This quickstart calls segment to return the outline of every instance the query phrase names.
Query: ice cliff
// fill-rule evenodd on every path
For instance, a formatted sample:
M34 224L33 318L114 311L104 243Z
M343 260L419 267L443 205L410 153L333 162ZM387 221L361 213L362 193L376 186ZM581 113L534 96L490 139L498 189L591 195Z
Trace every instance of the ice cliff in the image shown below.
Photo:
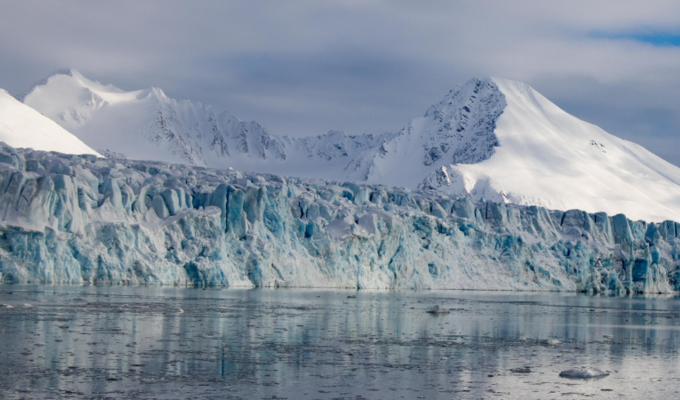
M537 207L485 202L382 186L299 179L163 163L118 160L17 149L0 145L0 271L3 281L138 284L183 284L271 287L419 288L541 290L636 292L669 292L679 289L680 227L676 222L650 223L629 220L623 215L591 214L575 210L564 212Z

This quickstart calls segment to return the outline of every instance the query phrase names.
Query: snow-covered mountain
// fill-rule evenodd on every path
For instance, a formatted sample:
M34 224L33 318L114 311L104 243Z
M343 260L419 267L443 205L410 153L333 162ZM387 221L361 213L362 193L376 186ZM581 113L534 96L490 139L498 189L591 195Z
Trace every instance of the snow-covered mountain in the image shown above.
M272 135L257 122L243 122L231 113L217 113L209 106L170 99L158 88L128 92L92 81L73 70L50 76L26 95L24 101L104 154L220 168L232 167L243 171L268 172L294 176L365 182L443 192L452 195L557 209L579 209L591 212L624 213L631 218L651 221L680 220L680 170L636 144L622 140L568 114L527 85L518 82L496 78L471 80L448 93L442 101L432 106L423 117L414 119L398 132L352 136L336 130L316 137L294 138Z
M507 104L495 122L495 129L487 135L486 143L497 142L485 158L473 163L449 164L438 169L421 184L421 188L430 188L456 195L470 194L474 199L484 199L524 205L537 205L552 209L579 209L593 212L624 213L632 218L656 221L667 219L680 220L680 169L634 143L615 137L596 126L580 120L562 110L526 84L495 78L485 83L503 96Z
M4 90L0 88L0 142L4 142L14 147L21 148L32 148L37 150L54 151L70 154L98 154L76 137L51 120L42 115L34 109L18 101Z
M104 85L88 79L73 69L54 74L40 82L24 96L23 101L106 155L143 160L153 160L219 168L233 167L242 170L265 172L273 171L296 176L341 179L356 175L360 178L362 173L348 174L347 165L368 150L377 149L390 134L376 135L348 135L340 131L331 131L323 135L301 138L271 135L265 128L256 122L245 122L228 112L217 113L211 106L171 99L160 89L156 88L126 92L111 85Z
M235 151L242 150L264 156L268 152L268 136L265 130L255 123L242 123L228 113L217 115L211 108L185 101L178 101L169 98L158 88L126 92L113 86L91 81L76 71L71 70L51 76L33 88L23 99L24 103L36 109L82 139L91 146L109 155L121 155L135 159L147 159L206 166L210 160L231 155L225 139L231 139ZM229 138L222 135L225 130L229 133ZM272 153L277 153L273 145Z

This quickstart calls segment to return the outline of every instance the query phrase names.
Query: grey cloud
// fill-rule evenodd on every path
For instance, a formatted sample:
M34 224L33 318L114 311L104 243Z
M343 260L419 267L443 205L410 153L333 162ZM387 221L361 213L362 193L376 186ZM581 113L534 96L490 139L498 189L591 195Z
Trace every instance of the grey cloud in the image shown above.
M355 133L395 130L424 111L457 84L475 76L495 75L525 81L570 113L643 145L680 166L678 123L680 112L680 48L655 46L617 33L674 32L680 21L680 4L674 1L637 2L601 1L546 2L542 1L435 1L426 3L406 1L311 1L275 2L253 1L105 1L25 1L4 3L0 19L0 53L4 64L0 71L0 87L21 95L32 83L59 68L72 67L97 80L131 90L157 85L172 97L203 102L234 112L242 118L259 120L274 133L294 135L319 134L333 128Z

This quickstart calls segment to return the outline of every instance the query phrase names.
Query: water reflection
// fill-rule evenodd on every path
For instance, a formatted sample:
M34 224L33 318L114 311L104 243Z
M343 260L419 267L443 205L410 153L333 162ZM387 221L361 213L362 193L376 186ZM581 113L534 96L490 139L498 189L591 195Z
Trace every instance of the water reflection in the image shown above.
M580 394L605 398L673 398L679 376L676 336L680 327L680 300L670 297L611 298L563 294L452 292L397 292L289 290L207 290L203 289L0 285L0 389L4 398L28 398L108 397L117 398L242 398L337 399L494 398L541 398ZM558 377L560 370L589 365L613 372L608 378L594 381L571 381ZM424 312L434 304L452 311L446 315L431 315ZM529 366L531 373L514 373L509 370Z

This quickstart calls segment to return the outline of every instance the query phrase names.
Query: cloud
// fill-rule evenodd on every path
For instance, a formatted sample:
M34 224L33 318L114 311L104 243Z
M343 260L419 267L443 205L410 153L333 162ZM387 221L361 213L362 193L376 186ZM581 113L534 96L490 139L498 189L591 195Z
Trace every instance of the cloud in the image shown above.
M131 90L157 85L172 97L212 104L218 109L227 109L244 118L259 120L273 133L293 135L319 134L334 128L356 133L395 130L439 100L451 88L473 76L495 75L525 81L569 112L622 137L638 142L679 165L680 159L671 149L680 148L678 129L680 110L679 40L680 4L673 1L638 2L614 1L545 2L541 1L434 1L425 3L405 1L211 1L191 2L164 0L102 2L25 0L5 3L0 18L0 53L3 58L0 86L18 95L56 68L74 67L93 79Z

